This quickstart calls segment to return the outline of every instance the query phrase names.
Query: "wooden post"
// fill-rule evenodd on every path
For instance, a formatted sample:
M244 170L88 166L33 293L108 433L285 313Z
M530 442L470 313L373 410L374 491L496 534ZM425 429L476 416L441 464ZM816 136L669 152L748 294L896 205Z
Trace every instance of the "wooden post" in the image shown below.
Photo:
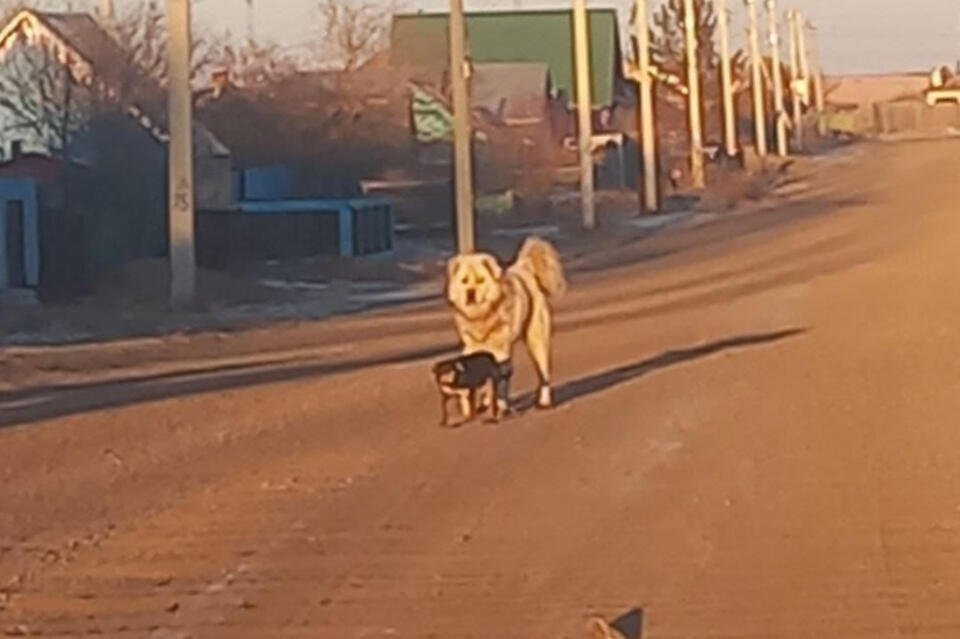
M762 63L759 42L759 33L756 6L756 0L745 0L748 10L749 23L748 32L751 60L751 77L754 118L755 143L758 156L763 157L767 155L766 119L765 114Z
M798 90L802 87L803 92L800 94L801 110L801 116L798 121L802 128L803 123L802 110L803 107L809 107L811 103L810 91L811 87L810 72L810 63L807 49L805 19L803 15L799 10L795 10L795 26L797 41L799 67Z
M822 62L816 37L816 30L814 25L807 23L808 28L813 32L813 37L811 38L813 63L813 76L814 102L817 115L817 129L818 135L823 136L827 134L825 115L825 103L824 80Z
M727 6L727 0L717 0L719 36L720 42L722 97L723 101L724 134L725 150L728 157L735 157L738 153L738 146L736 126L730 47L729 24L730 18Z
M590 55L586 0L574 0L573 14L578 125L582 219L583 228L594 229L596 222L592 149L592 99Z
M698 59L697 19L693 0L684 0L685 45L687 65L688 112L690 135L690 154L691 180L694 188L705 188L705 180L703 143L699 70Z
M774 101L774 110L777 152L779 156L784 157L788 155L787 125L784 101L783 82L780 53L780 36L776 0L767 0L769 41Z
M636 12L634 25L637 48L639 95L640 102L639 111L641 122L640 132L642 160L643 186L642 194L643 210L647 213L653 213L659 209L658 163L656 156L656 142L655 111L653 79L650 67L650 50L647 0L637 0L635 7Z
M168 183L169 245L171 272L171 305L175 308L189 307L195 301L196 277L196 264L194 230L194 187L192 129L192 98L190 84L191 24L190 0L168 0L169 40L168 44L169 90L169 115Z
M475 227L472 164L472 138L468 92L466 73L465 37L465 23L462 0L450 0L449 37L449 64L452 94L455 170L457 249L460 254L468 254L475 251Z
M801 151L804 145L802 105L798 88L800 80L800 61L797 12L792 10L788 14L790 41L790 64L792 105L794 124L794 143L796 151Z

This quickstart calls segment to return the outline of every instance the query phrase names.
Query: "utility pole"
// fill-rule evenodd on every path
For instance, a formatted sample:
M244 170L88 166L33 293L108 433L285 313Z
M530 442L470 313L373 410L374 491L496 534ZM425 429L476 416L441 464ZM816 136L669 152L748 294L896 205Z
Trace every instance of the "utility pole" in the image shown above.
M640 107L639 112L641 120L640 134L642 149L643 190L642 194L643 210L647 213L653 213L659 209L658 164L656 154L655 106L654 102L653 79L650 68L650 47L647 4L646 0L637 0L635 7L636 14L634 23L637 52Z
M457 249L460 254L468 254L475 251L474 197L472 179L472 139L467 81L467 63L465 53L465 23L462 0L450 0L449 38L450 50L450 72L452 89L456 203Z
M824 118L825 112L824 77L823 72L822 61L816 36L816 27L807 21L807 26L813 34L812 40L813 74L814 103L817 115L817 129L818 135L822 136L826 135L826 122Z
M803 91L800 95L804 105L809 105L809 89L808 85L810 76L810 65L807 48L805 28L805 20L803 14L798 10L794 10L794 16L798 50L799 70L800 79L803 87Z
M747 6L749 19L748 38L750 46L751 64L751 78L753 102L755 139L756 150L759 157L765 157L767 153L766 124L761 56L759 42L759 33L756 6L756 0L744 0Z
M720 44L722 93L723 105L725 152L728 157L735 157L738 153L737 133L736 129L734 99L730 47L729 25L730 17L727 7L727 0L718 0L718 21Z
M783 82L780 53L780 34L777 10L776 0L767 0L766 6L768 14L768 27L774 101L775 122L777 153L780 157L788 156L787 124L784 101Z
M192 123L192 100L190 84L191 22L190 0L167 0L169 35L168 46L169 90L169 121L168 176L169 251L171 268L171 305L175 308L189 307L195 301L196 277L196 264L194 234L194 205Z
M686 44L688 103L688 112L690 135L690 148L691 156L690 160L692 184L694 188L705 188L705 182L701 111L699 64L698 66L697 19L693 0L684 0L684 15Z
M255 15L254 0L246 0L246 27L248 44L252 45L256 41L255 32Z
M109 24L113 22L115 17L115 12L113 2L113 0L99 0L97 7L97 17L104 23Z
M798 15L796 11L792 10L788 13L790 40L790 61L792 106L794 123L794 143L797 151L802 150L804 145L802 106L800 92L800 68L799 33L798 35L799 26Z
M589 47L588 18L586 7L586 0L574 0L573 14L578 124L582 221L584 228L593 229L596 225L592 147L592 101L590 53Z
M797 88L800 96L802 107L809 107L811 102L810 97L810 63L807 49L805 19L803 14L799 10L795 10L795 26L798 50L799 70L798 84ZM798 121L802 124L803 119L801 110L801 116Z

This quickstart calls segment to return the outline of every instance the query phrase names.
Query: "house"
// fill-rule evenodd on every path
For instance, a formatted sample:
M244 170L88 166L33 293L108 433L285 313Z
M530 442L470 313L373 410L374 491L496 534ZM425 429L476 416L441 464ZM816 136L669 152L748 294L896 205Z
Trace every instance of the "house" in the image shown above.
M107 28L83 13L48 13L23 9L0 28L0 71L17 47L42 47L71 74L73 82L106 105L88 115L83 127L69 136L66 149L47 149L48 141L29 137L29 130L17 129L17 139L2 141L12 146L12 160L0 168L0 174L28 183L36 201L40 289L56 291L56 297L70 297L80 293L98 272L111 269L133 260L164 256L168 249L166 213L167 134L165 130L166 100L160 85L139 70ZM219 210L232 206L230 153L200 121L194 125L195 198L198 208ZM44 149L44 153L23 153L23 148Z
M46 47L59 62L65 66L78 84L119 101L119 107L163 148L169 140L166 131L166 101L164 92L154 80L138 70L130 56L115 40L108 29L87 13L53 13L24 9L13 16L0 30L0 63L19 45ZM222 208L230 205L230 152L200 121L194 127L195 200L199 208ZM20 139L25 148L42 146L43 141Z
M576 91L573 58L573 34L572 15L569 10L532 10L504 12L470 12L465 19L471 62L476 65L488 63L537 63L545 65L549 71L552 94L570 108L576 105ZM592 103L595 111L611 108L630 91L624 75L616 10L598 9L588 11L592 80ZM417 13L394 15L390 39L390 55L392 65L425 68L446 68L448 64L448 14Z
M40 251L39 234L39 211L36 184L28 178L0 177L0 292L9 289L36 287L39 283L39 255Z
M918 72L914 73L868 74L858 74L830 76L825 79L827 103L832 106L848 109L852 108L869 109L874 104L891 101L906 96L914 96L921 95L927 89L929 82L927 73Z

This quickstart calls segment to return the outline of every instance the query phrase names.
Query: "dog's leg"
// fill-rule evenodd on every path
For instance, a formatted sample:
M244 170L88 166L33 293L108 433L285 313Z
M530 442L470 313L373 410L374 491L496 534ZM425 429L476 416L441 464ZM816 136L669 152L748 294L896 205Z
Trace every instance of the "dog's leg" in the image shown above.
M460 393L458 397L462 421L467 422L471 420L473 416L474 392L472 391Z
M491 408L491 421L495 422L499 422L501 418L501 408L500 399L498 393L499 378L491 378L488 382L486 386L489 399L489 404Z
M510 413L510 382L513 372L512 364L509 360L499 364L500 370L499 378L495 383L495 389L493 395L492 401L496 403L498 414L502 416Z
M537 398L537 408L550 408L553 404L550 373L551 369L551 321L549 309L543 304L538 304L532 310L532 314L525 341L528 351L535 366L539 382Z
M449 415L448 411L449 397L445 394L441 394L441 418L440 427L447 427L449 422Z

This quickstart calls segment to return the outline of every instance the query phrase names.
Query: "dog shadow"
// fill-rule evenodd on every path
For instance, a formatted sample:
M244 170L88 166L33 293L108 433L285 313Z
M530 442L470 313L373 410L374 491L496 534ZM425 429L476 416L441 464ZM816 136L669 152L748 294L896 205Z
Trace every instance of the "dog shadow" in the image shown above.
M736 336L681 350L672 350L644 360L571 381L555 388L554 392L556 408L565 405L582 398L608 390L658 371L715 355L722 352L772 344L807 333L808 328L791 328L779 331ZM527 412L535 407L535 393L526 393L514 401L514 410L518 415Z

